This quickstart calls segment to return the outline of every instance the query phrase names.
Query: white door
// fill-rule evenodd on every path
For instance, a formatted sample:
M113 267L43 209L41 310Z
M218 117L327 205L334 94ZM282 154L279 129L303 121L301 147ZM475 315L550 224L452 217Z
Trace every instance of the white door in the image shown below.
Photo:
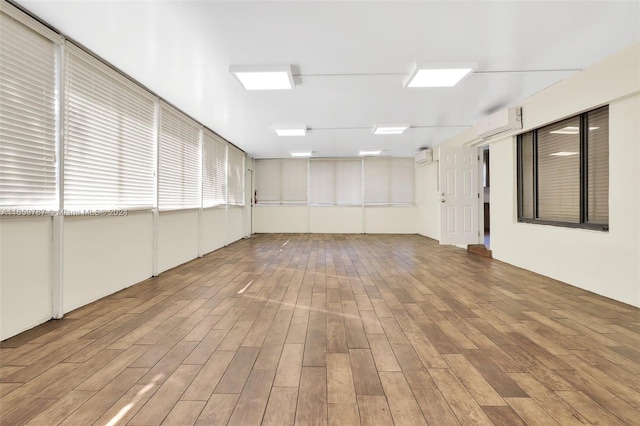
M478 153L476 148L440 148L439 167L440 196L441 208L441 231L440 244L457 244L461 245L474 244L478 242L478 163Z

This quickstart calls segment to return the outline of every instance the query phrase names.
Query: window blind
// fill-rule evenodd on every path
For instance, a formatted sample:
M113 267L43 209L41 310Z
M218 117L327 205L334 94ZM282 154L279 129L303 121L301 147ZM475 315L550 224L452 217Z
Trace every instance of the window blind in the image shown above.
M414 204L415 178L415 162L414 158L392 158L390 171L391 173L391 205L410 205Z
M527 132L521 136L521 144L520 148L521 152L521 196L521 217L530 219L534 219L534 190L533 181L534 177L533 132Z
M413 158L380 158L368 157L364 159L364 195L365 205L409 205L414 203L414 176L415 166Z
M309 202L313 205L336 205L336 179L336 166L335 161L325 160L310 160L309 163Z
M538 218L542 219L578 223L580 222L580 137L579 133L580 123L579 117L574 117L537 130L538 132L537 152L538 158Z
M227 152L227 143L209 131L205 130L203 138L203 207L209 207L223 205L227 203L226 194L227 181L226 174L227 166L226 162Z
M307 159L265 159L263 160L256 160L256 185L257 199L259 204L304 204L307 200Z
M200 180L201 176L200 171L200 136L201 128L197 123L166 104L161 103L159 150L159 208L164 210L175 209L197 208L201 206Z
M608 106L591 112L587 114L588 129L587 150L587 223L608 224L609 218L609 204L608 202L609 190L609 121Z
M238 149L232 146L228 146L228 205L244 206L244 153Z
M309 163L309 186L310 188L309 199L310 204L317 205L330 205L347 206L362 205L363 196L362 183L362 160L343 159L337 160L311 160Z
M282 201L282 181L281 166L282 160L268 159L261 160L256 160L255 164L256 170L256 194L257 204L280 204Z
M336 205L343 206L362 205L363 196L362 183L362 160L336 160Z
M365 178L364 199L365 205L386 205L391 203L391 162L389 158L378 158L368 157L364 159L364 180Z
M64 145L64 201L66 209L152 208L155 203L155 169L156 99L141 88L73 45L67 44L66 59Z
M36 31L40 26L34 22L29 26L13 18L12 8L3 3L0 15L0 153L0 208L41 209L57 210L56 169L56 85L58 57L56 44L62 40L45 29Z

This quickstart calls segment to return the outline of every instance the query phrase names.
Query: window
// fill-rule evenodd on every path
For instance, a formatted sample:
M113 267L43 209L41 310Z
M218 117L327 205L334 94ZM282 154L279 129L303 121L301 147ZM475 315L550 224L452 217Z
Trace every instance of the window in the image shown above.
M200 174L200 126L194 121L166 104L162 103L161 108L159 148L159 208L166 210L197 208L201 207Z
M365 205L410 205L414 203L414 179L415 165L414 159L410 158L373 158L369 157L364 159L365 189L365 193L364 197Z
M244 206L244 153L238 149L232 146L228 146L228 198L227 205Z
M256 160L256 183L257 203L262 204L306 204L307 200L307 159L266 159L264 160Z
M226 163L227 159L227 143L212 133L205 130L203 140L203 207L209 207L225 205L227 201L226 192L227 185L226 172L227 167Z
M155 204L156 98L115 71L69 43L66 52L66 73L64 107L65 114L64 133L64 201L66 209L152 208Z
M362 163L361 159L340 159L338 160L310 160L309 164L310 188L309 200L310 204L316 205L358 206L362 205Z
M518 137L518 221L608 230L608 209L609 177L608 106L606 106L523 134Z
M33 22L26 26L18 13L13 13L13 9L5 8L0 14L0 91L0 208L40 209L57 210L56 167L56 84L58 57L57 50L62 38Z

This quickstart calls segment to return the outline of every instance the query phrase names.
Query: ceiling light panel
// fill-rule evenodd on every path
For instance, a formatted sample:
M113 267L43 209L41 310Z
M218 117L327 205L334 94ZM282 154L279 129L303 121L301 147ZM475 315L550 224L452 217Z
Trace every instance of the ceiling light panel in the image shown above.
M393 135L402 134L406 129L410 127L409 125L376 125L373 130L374 135Z
M383 151L379 150L372 150L368 151L360 151L358 155L361 156L373 156L378 155Z
M312 152L292 152L289 154L293 157L310 157L312 154Z
M229 70L243 86L247 90L289 90L294 88L295 86L290 66L265 66L260 65L256 66L231 66Z
M305 136L307 131L306 128L289 128L287 129L275 129L275 133L279 136Z
M420 87L451 87L456 85L470 74L477 69L477 63L416 63L408 78L405 82L405 87L415 88Z
M562 152L558 152L554 153L548 155L553 156L560 156L564 157L565 156L570 156L577 155L580 153L578 152L566 152L560 151Z

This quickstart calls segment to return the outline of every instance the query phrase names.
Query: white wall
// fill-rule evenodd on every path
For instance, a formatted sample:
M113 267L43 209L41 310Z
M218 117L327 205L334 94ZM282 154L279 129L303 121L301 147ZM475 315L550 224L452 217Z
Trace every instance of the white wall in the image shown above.
M254 220L253 225L255 233L375 233L379 234L384 233L413 234L417 233L418 210L417 206L400 206L352 207L334 207L282 206L255 205L253 211Z
M243 238L244 236L244 208L240 207L229 207L227 210L227 221L226 225L227 235L227 244L230 244Z
M416 169L416 205L418 209L417 216L417 233L430 238L440 240L440 200L438 184L438 162L433 163L420 165ZM434 151L434 160L437 160L437 147Z
M0 340L10 337L50 319L52 314L52 218L48 217L6 218L0 219Z
M491 142L491 249L495 258L565 282L578 287L636 306L640 306L640 176L639 172L640 146L640 44L636 44L541 92L522 102L524 130L529 130L609 103L610 125L610 232L605 232L521 223L517 223L515 138L511 137ZM473 139L476 131L468 129L442 145L459 146ZM436 209L437 199L428 199L422 209Z
M153 247L153 229L151 212L131 212L126 216L102 217L65 217L64 228L63 271L63 309L65 313L144 280L152 275Z
M226 245L226 210L224 207L203 209L203 223L202 227L203 235L203 252L205 254L218 249Z
M158 226L158 272L162 272L172 268L195 258L198 256L198 210L194 210L161 212L159 215Z
M387 233L400 234L413 234L417 233L417 223L418 209L414 206L372 206L364 208L364 229L365 233L383 234Z
M307 233L309 230L309 210L307 206L271 206L256 204L253 209L253 227L254 233Z
M68 312L151 277L153 265L153 216L150 211L129 212L127 216L99 217L65 217L63 243L63 277L62 290L63 312ZM51 216L44 217L6 218L0 219L0 340L6 339L52 318L53 229ZM183 211L160 212L158 224L158 265L161 272L198 257L199 230L197 210ZM243 236L244 207L204 209L202 215L202 247L205 254L238 240Z

